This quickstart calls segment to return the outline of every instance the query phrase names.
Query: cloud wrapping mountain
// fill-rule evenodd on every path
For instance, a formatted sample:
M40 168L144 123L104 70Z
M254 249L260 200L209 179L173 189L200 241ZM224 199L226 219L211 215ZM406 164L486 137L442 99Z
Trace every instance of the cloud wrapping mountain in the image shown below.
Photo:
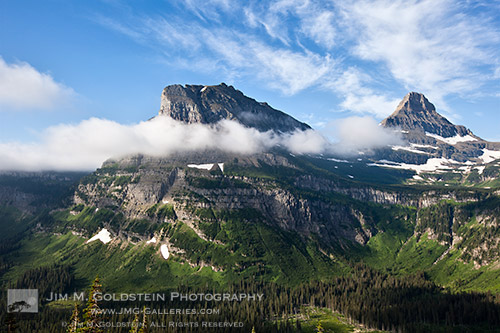
M137 153L156 156L167 156L172 153L213 149L219 149L233 153L249 154L261 152L276 147L284 148L295 154L328 154L353 155L361 151L369 153L377 148L399 143L400 138L394 131L380 127L374 119L369 117L351 117L338 122L334 128L338 143L333 143L313 129L282 133L271 131L262 132L242 125L237 121L223 120L215 124L202 124L198 123L188 124L160 115L151 120L129 125L125 125L105 119L91 118L76 124L62 124L48 128L41 133L39 142L23 143L18 142L0 143L0 170L42 171L47 170L85 171L97 169L105 160Z
M356 155L360 152L365 153L371 153L375 149L403 143L400 131L382 127L374 118L366 116L364 117L350 117L342 119L334 124L335 132L337 136L338 143L333 146L333 152L343 155Z
M248 154L259 152L274 147L283 147L294 153L317 153L327 150L330 144L324 137L314 130L298 131L279 135L273 131L261 132L255 129L246 127L235 121L223 120L214 125L198 124L186 124L167 117L157 117L151 120L129 125L123 125L116 122L104 119L92 118L75 125L63 124L47 128L40 136L40 141L35 143L0 143L0 170L20 170L29 171L52 170L92 170L98 167L108 158L140 153L149 155L162 156L177 152L211 149L219 149L229 152Z
M285 149L294 154L319 154L323 153L352 154L361 151L369 151L395 142L394 135L387 129L378 126L374 119L357 117L347 119L339 123L335 131L339 133L340 142L337 148L321 134L303 123L263 102L259 102L245 95L231 86L222 83L215 86L187 85L169 85L162 92L160 110L157 117L135 124L125 125L105 119L93 118L83 121L78 124L62 124L48 128L41 133L39 143L0 143L0 170L92 170L100 166L105 160L133 154L140 154L156 156L167 156L174 153L218 149L229 153L250 154L267 151L273 148Z

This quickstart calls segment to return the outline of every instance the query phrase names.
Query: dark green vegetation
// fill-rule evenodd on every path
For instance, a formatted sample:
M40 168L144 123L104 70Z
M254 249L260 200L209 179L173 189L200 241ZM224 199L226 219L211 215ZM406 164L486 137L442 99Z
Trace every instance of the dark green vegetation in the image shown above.
M161 293L167 300L145 302L129 301L121 302L99 301L87 301L87 308L106 309L104 322L133 322L134 313L122 313L123 308L145 309L148 322L169 327L171 322L184 324L168 329L169 332L186 332L186 323L219 322L227 321L241 323L242 328L213 328L214 332L250 332L252 326L258 332L310 332L321 323L326 332L349 332L362 325L384 330L412 332L425 332L446 331L451 328L459 333L473 330L492 331L500 325L500 308L498 297L490 294L453 294L444 292L421 273L409 275L399 278L378 272L362 265L355 265L348 275L321 282L310 282L293 287L289 287L269 282L262 283L249 280L229 284L222 289L181 285L175 291L183 294L216 293L263 295L261 300L224 301L220 302L201 300L187 303L171 297L168 291ZM74 303L83 310L85 300L69 300L50 302L41 300L42 312L30 317L17 316L17 322L22 331L58 331L60 322L69 319ZM16 286L32 287L42 283L59 282L48 269L46 278L42 279L36 273L28 273L32 278ZM190 309L190 314L181 313L168 315L154 313L155 309L162 308L167 304L170 309ZM165 328L150 327L149 332L163 332ZM64 268L55 267L51 270L66 272ZM192 331L205 331L200 327L194 326ZM125 332L129 329L118 328L112 331ZM345 317L349 316L354 324L349 324ZM207 309L213 312L209 314L200 312ZM68 280L66 290L72 283ZM1 314L0 319L5 319L5 314ZM103 292L107 293L106 283Z
M414 332L445 331L448 326L459 332L480 328L490 332L499 327L500 258L500 198L490 190L481 189L411 186L403 185L408 173L310 157L277 156L248 159L237 157L226 161L223 172L187 169L184 162L168 163L141 162L136 165L109 164L84 178L76 190L67 183L37 210L7 203L0 208L0 221L6 233L2 235L0 277L4 286L21 288L36 287L45 293L54 288L59 292L84 290L97 274L108 292L230 291L262 291L266 296L263 304L195 304L201 308L210 305L225 311L219 316L152 316L151 320L232 320L244 322L246 332L255 326L257 331L309 332L321 322L326 331L350 331L362 324L375 329ZM35 331L50 327L57 332L57 320L69 319L73 307L72 302L41 303L40 321L28 320L25 327ZM85 242L103 228L111 230L112 243ZM160 244L168 244L170 256L166 261L160 252ZM133 316L112 315L112 320L133 320ZM60 310L52 322L49 316L56 308ZM69 199L76 192L76 203ZM146 242L154 236L157 242Z
M68 203L69 199L73 192L75 183L78 182L85 173L72 172L60 173L56 172L38 173L29 173L17 172L15 173L0 174L0 185L2 200L4 204L11 206L18 206L22 204L34 210L38 210L42 208L64 205ZM18 198L17 194L22 194L23 198Z

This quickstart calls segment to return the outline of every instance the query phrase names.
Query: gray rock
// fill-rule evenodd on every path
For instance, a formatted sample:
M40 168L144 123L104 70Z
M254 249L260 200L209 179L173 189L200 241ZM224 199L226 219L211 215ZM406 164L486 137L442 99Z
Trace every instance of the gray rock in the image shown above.
M403 130L420 132L436 134L443 137L452 137L458 135L462 136L469 135L474 135L471 131L463 126L458 126L453 124L437 112L433 104L429 102L427 98L422 93L411 92L406 95L392 114L381 122L382 126L387 127L398 127Z
M243 93L231 86L222 83L219 85L212 86L190 85L174 85L168 86L162 91L161 105L159 113L160 116L168 116L174 119L187 123L191 123L214 124L225 119L237 121L247 127L251 127L263 132L271 130L278 132L289 132L297 130L306 130L310 128L307 124L303 123L284 113L271 107L266 103L261 103L244 95Z

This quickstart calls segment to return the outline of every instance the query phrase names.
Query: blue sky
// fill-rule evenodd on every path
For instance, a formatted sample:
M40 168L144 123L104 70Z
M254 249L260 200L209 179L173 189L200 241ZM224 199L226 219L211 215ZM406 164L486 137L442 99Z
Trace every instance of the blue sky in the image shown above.
M423 92L434 103L439 111L455 123L464 124L484 139L500 140L500 1L453 1L449 0L405 1L376 0L358 1L285 0L277 1L193 0L178 1L62 0L24 1L0 0L0 144L16 145L37 142L54 126L77 125L92 117L111 120L120 124L135 124L154 116L159 109L161 89L168 84L231 84L246 94L286 112L322 131L328 131L330 122L353 116L369 116L379 121L392 112L400 99L409 91Z

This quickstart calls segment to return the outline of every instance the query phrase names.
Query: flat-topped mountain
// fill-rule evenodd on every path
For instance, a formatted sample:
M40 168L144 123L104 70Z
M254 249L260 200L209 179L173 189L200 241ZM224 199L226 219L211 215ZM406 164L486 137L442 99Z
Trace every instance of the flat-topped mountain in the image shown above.
M210 86L194 85L172 85L168 86L163 90L161 99L160 116L168 116L174 119L187 123L192 123L213 124L225 119L238 121L245 126L255 128L260 131L266 131L273 130L277 132L289 132L297 130L305 130L310 129L309 125L305 124L282 112L273 108L266 103L262 103L246 96L240 91L231 86L222 83L219 85Z

